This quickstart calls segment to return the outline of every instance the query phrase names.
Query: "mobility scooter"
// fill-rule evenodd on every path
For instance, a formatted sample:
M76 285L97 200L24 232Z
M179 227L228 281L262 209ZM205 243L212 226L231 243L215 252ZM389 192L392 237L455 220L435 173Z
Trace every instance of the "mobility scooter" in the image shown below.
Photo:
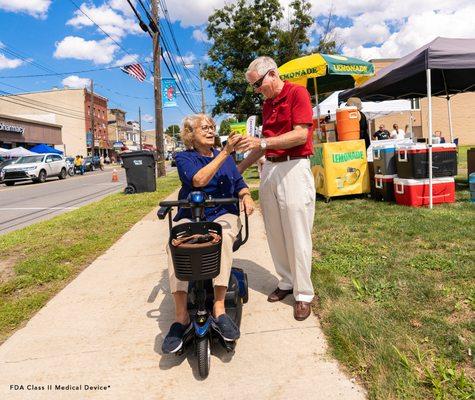
M192 328L185 332L182 348L175 354L181 355L192 343L198 360L198 369L200 377L204 379L208 376L210 367L211 343L219 342L228 352L234 352L236 341L228 341L222 335L212 315L214 299L212 280L220 274L221 242L210 241L196 245L173 246L184 238L194 235L198 236L202 239L222 237L222 228L220 224L204 220L204 209L208 207L214 207L218 205L235 204L239 207L239 200L235 198L208 198L205 192L196 191L190 193L187 199L183 200L161 202L157 215L162 220L168 215L170 237L169 242L176 277L180 280L189 282L188 289L188 307ZM247 276L242 269L232 267L225 299L226 312L239 328L242 315L242 305L248 301L248 291ZM190 208L192 216L192 222L182 223L172 227L172 207ZM241 229L233 245L234 252L248 240L248 216L244 213L245 218L243 238Z

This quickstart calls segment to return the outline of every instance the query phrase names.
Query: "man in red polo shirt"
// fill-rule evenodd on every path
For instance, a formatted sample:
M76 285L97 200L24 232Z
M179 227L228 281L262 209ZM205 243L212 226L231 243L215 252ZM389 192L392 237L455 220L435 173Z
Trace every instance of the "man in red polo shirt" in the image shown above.
M310 304L314 296L314 291L310 276L312 260L312 232L315 208L315 193L314 180L310 167L309 157L313 154L312 127L312 108L309 94L305 87L299 86L280 79L275 61L268 57L259 57L250 64L245 76L256 92L264 96L262 133L264 138L247 137L242 140L239 149L244 151L251 150L250 154L238 167L241 173L260 158L264 153L266 159L262 171L260 187L260 201L270 249L277 273L281 277L278 286L274 292L269 295L268 301L273 302L282 300L292 292L295 298L294 317L298 320L305 320L311 313Z

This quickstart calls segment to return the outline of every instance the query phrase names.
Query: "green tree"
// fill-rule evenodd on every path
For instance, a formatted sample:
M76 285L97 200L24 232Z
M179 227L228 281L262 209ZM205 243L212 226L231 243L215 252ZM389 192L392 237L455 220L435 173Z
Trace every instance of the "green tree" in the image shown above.
M238 0L236 4L227 5L216 11L208 18L207 35L214 42L207 53L211 61L203 70L203 76L214 86L217 102L212 111L213 115L224 113L232 113L241 121L252 115L260 115L262 99L254 93L245 78L245 71L252 60L261 55L267 55L274 58L278 65L308 53L310 44L308 32L313 23L313 19L310 14L311 3L307 0L293 0L290 4L290 17L285 21L279 0ZM336 41L328 44L329 32L327 36L322 36L319 45L322 49L329 50L336 47ZM323 30L331 27L331 17Z
M245 72L250 62L258 56L266 54L272 56L277 42L278 32L275 26L282 17L282 13L279 0L254 0L250 2L243 0L238 0L236 4L229 4L214 12L209 18L206 30L209 38L213 40L213 44L207 53L212 63L205 66L203 72L204 78L211 82L215 90L217 102L212 111L213 115L224 113L231 113L236 115L240 120L259 111L260 100L259 96L253 93L245 78Z
M179 125L174 124L169 126L168 126L165 132L165 134L166 134L177 139L179 139L180 129Z
M277 64L281 65L306 53L305 52L304 48L310 44L307 32L313 23L313 19L310 15L311 4L305 0L294 0L289 5L292 10L292 15L287 23L284 22L278 31L278 44L274 58Z
M219 129L219 135L221 136L225 136L229 135L231 131L230 124L233 123L238 122L238 120L237 119L233 117L228 117L230 118L226 118L221 121Z

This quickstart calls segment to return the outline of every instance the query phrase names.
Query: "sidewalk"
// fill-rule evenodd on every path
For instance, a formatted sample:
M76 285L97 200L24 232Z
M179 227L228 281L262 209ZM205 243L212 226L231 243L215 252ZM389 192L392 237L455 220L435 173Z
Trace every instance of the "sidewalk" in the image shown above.
M250 287L249 301L244 307L241 334L234 357L219 347L212 354L210 376L204 381L198 380L197 363L192 351L181 357L161 354L162 340L173 320L173 305L168 286L165 246L168 236L168 223L157 219L154 211L143 219L54 298L20 330L0 347L0 398L17 399L186 399L194 397L204 399L244 398L261 399L326 399L365 399L364 391L340 371L337 364L326 353L326 344L317 318L313 315L302 323L293 319L291 299L281 303L267 303L266 296L275 288L277 281L266 241L262 218L257 210L250 219L250 240L235 255L237 265L247 270ZM23 385L24 389L12 390L9 385ZM38 388L28 390L27 384ZM67 386L56 390L55 385Z

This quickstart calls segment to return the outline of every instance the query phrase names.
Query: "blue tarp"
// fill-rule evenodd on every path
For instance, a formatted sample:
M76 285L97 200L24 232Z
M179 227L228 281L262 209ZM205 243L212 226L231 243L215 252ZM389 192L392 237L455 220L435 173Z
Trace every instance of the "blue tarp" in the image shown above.
M29 150L36 153L43 154L48 153L63 154L63 152L54 148L51 147L45 144L39 144L30 149Z

